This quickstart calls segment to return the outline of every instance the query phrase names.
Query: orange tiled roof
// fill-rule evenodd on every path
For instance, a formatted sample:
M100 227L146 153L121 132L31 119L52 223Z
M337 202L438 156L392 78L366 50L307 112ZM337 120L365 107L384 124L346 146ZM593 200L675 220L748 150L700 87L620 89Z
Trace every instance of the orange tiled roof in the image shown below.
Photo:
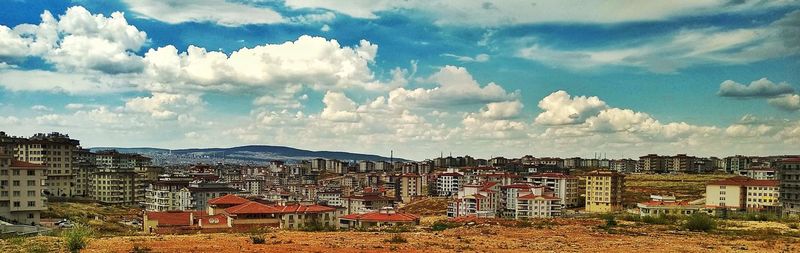
M226 212L232 214L275 214L298 213L312 213L331 212L336 210L335 208L318 205L297 205L279 206L267 205L251 201L249 202L225 209Z
M45 166L40 164L36 164L23 161L16 160L12 160L11 162L11 166L9 167L16 168L43 168L47 166Z
M737 176L729 178L710 182L709 181L708 185L724 185L747 186L768 186L773 187L778 186L779 183L778 180L759 180L743 176Z
M148 220L157 220L160 226L191 226L191 212L147 212L146 214Z
M352 214L341 217L341 219L352 220L370 221L385 222L413 222L419 220L419 216L411 214L403 213L390 213L370 212L372 213L358 214Z
M249 200L235 195L229 194L224 196L223 196L209 200L207 204L214 205L238 205L243 204L249 202Z

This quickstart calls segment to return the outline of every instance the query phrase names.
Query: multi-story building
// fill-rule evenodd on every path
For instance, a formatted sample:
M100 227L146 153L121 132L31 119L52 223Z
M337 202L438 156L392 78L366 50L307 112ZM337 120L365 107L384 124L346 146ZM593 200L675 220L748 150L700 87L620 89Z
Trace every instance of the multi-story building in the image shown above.
M777 173L776 169L767 167L758 168L753 167L743 170L739 170L738 175L743 176L749 177L754 179L765 180L777 180Z
M561 216L562 205L559 198L549 195L537 195L533 193L517 197L516 208L514 218L518 219L541 218L548 218Z
M414 198L422 196L427 196L426 184L425 183L425 178L417 174L399 174L401 175L392 176L389 180L394 182L394 187L396 194L394 198L403 203L407 203L411 202Z
M776 180L759 180L741 176L736 176L730 178L709 182L706 186L706 208L715 211L720 210L743 211L753 211L770 210L775 211L779 205L779 182Z
M46 167L42 165L19 161L13 158L14 139L7 136L2 132L0 132L0 218L5 221L14 223L30 225L35 225L39 223L41 212L47 209L42 193L44 189L43 185L46 178L44 174Z
M636 169L637 165L637 161L636 161L632 159L619 159L617 160L612 160L611 163L611 168L609 169L622 173L627 173L634 172Z
M379 192L360 192L350 196L342 197L342 201L343 205L346 209L346 214L361 213L365 213L375 211L385 207L393 207L395 199L391 197L384 196Z
M668 172L688 172L692 171L695 167L695 162L697 158L693 156L689 156L685 154L679 154L669 157L664 157L665 166Z
M566 207L575 207L580 205L579 179L575 176L568 175L561 173L540 173L538 174L534 174L526 177L526 181L534 184L548 187L554 192L554 196L560 198L560 203Z
M146 191L145 200L145 207L147 211L160 211L158 212L178 210L182 211L195 209L192 203L191 193L188 189L188 187L191 182L192 178L187 176L170 176L157 181L150 184Z
M361 172L370 172L375 170L375 163L371 161L359 161L358 166L358 171Z
M46 134L39 133L29 138L20 138L15 141L16 145L14 155L17 160L46 166L46 184L45 195L53 196L66 197L85 195L77 186L76 176L78 173L75 166L75 153L80 149L78 140L71 139L66 135L55 132L54 133Z
M449 202L447 212L448 217L473 216L484 218L495 218L500 204L499 188L499 184L495 182L485 182L481 184L471 184L465 185L458 193L455 199Z
M792 158L786 159L777 162L780 192L779 201L781 203L784 214L793 215L800 215L800 158Z
M443 197L452 196L457 194L459 190L464 183L464 175L452 169L448 169L448 171L444 173L439 174L436 180L436 191L438 196L445 196Z
M662 156L655 154L647 154L649 155L639 157L638 167L640 172L649 173L662 173L667 171L666 164L666 159Z
M751 163L752 159L751 157L740 155L737 155L724 158L725 168L726 172L734 174L738 174L740 170L744 170L749 168L749 164Z
M94 199L101 202L111 204L137 204L145 201L145 194L146 188L143 184L144 179L140 174L145 172L150 163L150 159L137 154L125 154L114 151L100 151L95 154L95 164L96 168L94 172L90 174L90 196Z
M615 171L608 171L598 170L585 174L585 202L586 206L585 210L589 212L612 212L622 210L623 206L624 179L624 175Z

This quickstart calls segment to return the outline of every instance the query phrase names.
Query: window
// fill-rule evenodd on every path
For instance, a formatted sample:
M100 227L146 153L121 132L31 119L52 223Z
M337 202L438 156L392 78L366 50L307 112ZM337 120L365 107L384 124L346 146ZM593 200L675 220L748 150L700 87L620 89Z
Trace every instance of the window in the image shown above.
M34 191L27 191L27 196L30 197L34 197L36 196L36 192Z
M18 170L13 170L13 173L11 174L16 175L20 175L20 171Z
M35 201L28 201L27 206L30 207L35 207L36 205Z
M19 197L21 195L20 191L13 191L13 196L15 197Z
M12 182L12 186L20 186L20 181L16 180Z
M36 186L36 181L34 180L28 180L27 182L27 186Z
M13 201L13 207L20 207L20 202L19 201L15 201L14 203Z
M27 170L27 175L30 176L35 176L36 173L35 172L37 171L33 170Z

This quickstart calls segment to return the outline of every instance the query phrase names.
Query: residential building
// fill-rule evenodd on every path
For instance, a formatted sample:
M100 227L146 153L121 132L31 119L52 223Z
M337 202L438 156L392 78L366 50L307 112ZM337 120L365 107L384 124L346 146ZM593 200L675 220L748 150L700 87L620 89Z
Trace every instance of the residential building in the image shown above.
M522 203L517 198L528 195L541 196L548 194L552 196L552 192L546 193L546 190L544 186L539 186L528 183L517 183L509 185L504 185L499 187L500 191L499 197L500 197L498 209L499 214L501 217L512 218L517 218L518 203Z
M12 153L14 143L11 138L0 132L0 220L20 224L31 225L35 225L39 224L41 212L47 210L45 199L42 195L44 182L46 178L45 173L46 167L43 165L20 161L14 159Z
M498 209L500 206L500 190L498 182L484 182L480 184L468 184L463 186L456 197L448 203L447 213L448 217L473 216L483 218L493 218L497 216Z
M649 216L672 215L690 215L700 211L704 206L696 201L691 202L689 201L677 201L674 196L665 196L651 195L651 200L649 201L637 204L640 216Z
M444 196L442 197L452 196L458 193L459 190L464 183L464 175L456 170L454 169L448 169L446 172L439 174L436 180L436 192L438 196Z
M94 199L103 203L112 204L136 204L145 202L145 196L146 186L143 185L145 179L144 175L139 174L146 172L146 167L150 166L150 159L137 154L126 154L120 153L114 150L100 151L94 155L96 168L89 178L90 188L90 196Z
M554 192L554 196L560 198L560 203L566 207L576 207L580 205L580 200L581 200L579 188L579 177L568 175L561 173L539 173L531 175L525 177L527 182L542 186L546 186Z
M543 218L549 218L561 216L561 212L562 206L560 198L549 195L537 195L532 193L524 195L518 197L514 217L516 219Z
M724 158L725 164L725 171L732 174L738 174L740 170L744 170L749 168L749 164L751 163L752 159L751 157L740 155L737 155Z
M585 210L588 212L598 212L602 213L619 211L623 209L624 175L615 171L597 170L589 173L585 174L585 178L586 182L585 187Z
M426 184L425 183L425 178L417 174L402 174L394 176L389 179L394 182L394 187L396 194L394 198L403 203L407 203L411 202L414 198L422 196L427 196Z
M667 171L666 161L665 157L654 154L647 154L649 155L639 157L638 167L640 172L649 173L663 173Z
M380 192L374 191L372 192L359 192L353 195L349 196L342 197L342 201L343 205L346 214L361 213L365 213L375 211L385 207L394 207L395 198L383 196Z
M777 173L776 169L769 167L752 167L748 169L740 170L739 171L738 175L743 176L749 177L754 179L765 180L777 180Z
M16 147L13 154L16 159L22 161L45 166L46 184L45 195L63 197L69 197L81 195L86 195L83 191L77 187L76 176L78 173L75 163L75 153L80 149L78 140L72 139L67 135L54 132L49 134L44 134L40 133L28 138L19 138L15 140Z
M800 215L800 158L789 158L777 162L779 185L780 189L779 200L782 206L783 213L790 215Z
M776 210L779 205L779 182L776 180L759 180L741 176L736 176L730 178L709 182L706 186L706 208L713 209L712 212L719 210L742 211L747 211Z
M351 214L343 216L339 218L339 228L347 229L352 228L366 228L375 227L398 226L415 226L420 224L420 217L416 215L405 213L398 213L392 208L386 207L388 208L382 208L378 211L361 214Z

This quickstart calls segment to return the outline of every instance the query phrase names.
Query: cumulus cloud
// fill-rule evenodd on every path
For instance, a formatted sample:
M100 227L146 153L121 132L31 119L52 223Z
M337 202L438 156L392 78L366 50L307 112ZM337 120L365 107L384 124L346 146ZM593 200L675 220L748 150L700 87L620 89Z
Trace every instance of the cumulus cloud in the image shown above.
M389 92L388 101L390 106L402 108L417 107L426 107L447 106L471 104L482 104L490 102L495 102L506 101L518 97L518 91L510 93L499 85L492 82L482 87L464 67L449 66L443 67L426 80L439 85L431 89L419 88L411 90L404 88L398 88Z
M145 113L156 119L163 120L175 120L173 119L183 120L190 119L191 115L184 113L188 111L195 111L204 104L199 95L187 94L154 93L149 97L138 97L128 100L125 104L125 110L132 112Z
M791 94L769 99L768 102L771 105L783 110L790 111L796 111L800 110L800 95L796 94Z
M355 122L359 120L359 115L355 112L357 104L340 92L336 92L328 91L323 98L323 102L325 107L320 115L322 119L338 122Z
M588 117L596 115L602 110L608 107L605 102L594 96L590 97L580 96L573 97L563 90L561 90L550 94L541 100L537 105L544 111L535 118L535 123L546 125L556 125L579 124L584 122Z
M116 75L100 74L74 73L68 73L39 70L34 70L0 69L0 85L11 91L35 91L65 93L72 95L92 95L113 93L131 90L137 85L131 82L136 78L125 75L120 76Z
M324 38L304 35L293 41L277 44L267 44L251 48L243 48L228 55L222 52L212 51L190 45L186 52L179 53L175 47L170 45L156 49L150 49L145 55L146 71L154 81L149 88L154 89L163 89L178 85L186 85L207 89L229 89L233 86L270 87L280 87L286 85L304 85L318 90L338 88L359 87L370 89L382 86L376 82L369 66L377 54L377 46L365 40L355 47L343 47L335 40L328 40Z
M141 58L133 53L141 48L147 41L147 34L128 24L122 12L114 12L108 18L102 14L92 14L82 6L75 6L67 9L65 14L59 16L58 20L46 10L41 16L41 21L39 25L22 24L15 27L12 34L3 32L4 28L0 26L0 41L11 41L17 43L5 42L0 42L6 44L11 43L13 47L8 47L3 51L14 50L17 57L30 56L37 56L55 65L58 69L71 72L93 70L108 73L128 73L141 71L143 66ZM0 55L9 55L9 52L0 52ZM16 40L8 38L16 36ZM24 45L19 43L24 40Z
M153 19L172 24L188 22L210 22L225 26L236 26L254 24L267 24L280 23L285 21L281 14L271 9L262 7L258 7L238 2L222 0L197 0L189 2L177 0L125 0L131 10L143 17Z
M741 84L731 80L727 80L721 83L718 93L719 96L727 97L746 98L755 98L774 97L792 93L796 90L792 86L785 82L777 84L765 78L756 80L747 85Z

